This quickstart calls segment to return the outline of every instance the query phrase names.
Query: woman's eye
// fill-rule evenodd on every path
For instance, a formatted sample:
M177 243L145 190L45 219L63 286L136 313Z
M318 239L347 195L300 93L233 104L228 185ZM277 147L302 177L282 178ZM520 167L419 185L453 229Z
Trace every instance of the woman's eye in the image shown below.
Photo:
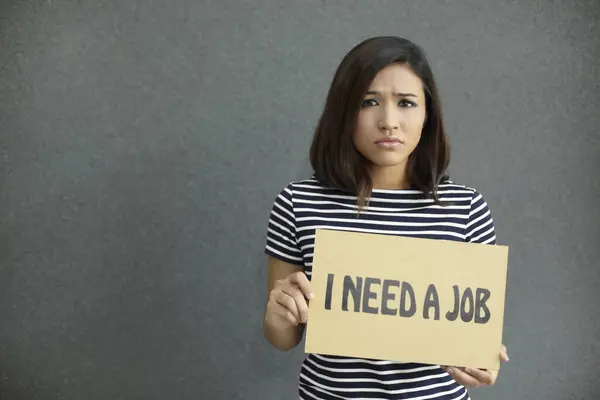
M362 102L361 106L364 107L376 106L377 104L376 100L374 99L367 99Z
M403 108L411 107L415 107L416 105L415 103L405 99L403 99L398 103L400 107L405 107Z

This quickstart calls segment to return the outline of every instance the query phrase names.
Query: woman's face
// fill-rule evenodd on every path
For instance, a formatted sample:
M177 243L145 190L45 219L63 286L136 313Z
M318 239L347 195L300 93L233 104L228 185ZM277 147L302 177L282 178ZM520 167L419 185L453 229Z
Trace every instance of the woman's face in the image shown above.
M371 167L375 169L390 168L398 169L399 173L404 174L408 158L419 142L426 117L426 100L421 79L405 64L392 64L379 72L373 80L361 105L354 137L354 144L357 150L372 163Z

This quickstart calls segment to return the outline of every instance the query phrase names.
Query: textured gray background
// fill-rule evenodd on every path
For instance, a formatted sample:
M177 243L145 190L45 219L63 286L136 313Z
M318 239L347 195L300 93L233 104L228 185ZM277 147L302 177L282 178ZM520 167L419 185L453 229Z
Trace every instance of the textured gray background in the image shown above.
M262 252L268 213L275 195L289 180L308 176L308 145L335 67L348 49L370 35L391 34L409 37L425 47L440 85L453 147L452 178L482 191L496 218L499 243L511 246L505 336L511 358L495 387L472 391L474 399L590 399L600 395L600 295L599 198L600 142L600 1L337 1L196 1L114 1L4 0L0 1L0 398L6 399L294 399L302 350L284 354L270 349L262 338L261 325L266 293L266 266Z

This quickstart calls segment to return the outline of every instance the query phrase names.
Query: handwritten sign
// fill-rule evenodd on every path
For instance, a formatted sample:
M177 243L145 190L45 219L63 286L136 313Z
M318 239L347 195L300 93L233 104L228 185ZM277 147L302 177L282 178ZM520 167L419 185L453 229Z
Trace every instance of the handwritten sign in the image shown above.
M311 282L316 296L310 301L305 348L305 352L353 357L481 368L496 370L500 367L499 353L501 348L508 255L508 247L469 243L325 230L317 230Z

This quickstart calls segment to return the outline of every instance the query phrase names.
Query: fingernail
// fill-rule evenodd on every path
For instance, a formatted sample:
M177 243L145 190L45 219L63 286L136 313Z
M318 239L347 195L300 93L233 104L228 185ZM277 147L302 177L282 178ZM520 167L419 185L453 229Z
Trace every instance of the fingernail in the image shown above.
M448 367L446 370L447 373L451 373L453 372L453 368L452 367Z
M314 293L310 293L309 295L309 299L315 298L314 297Z

